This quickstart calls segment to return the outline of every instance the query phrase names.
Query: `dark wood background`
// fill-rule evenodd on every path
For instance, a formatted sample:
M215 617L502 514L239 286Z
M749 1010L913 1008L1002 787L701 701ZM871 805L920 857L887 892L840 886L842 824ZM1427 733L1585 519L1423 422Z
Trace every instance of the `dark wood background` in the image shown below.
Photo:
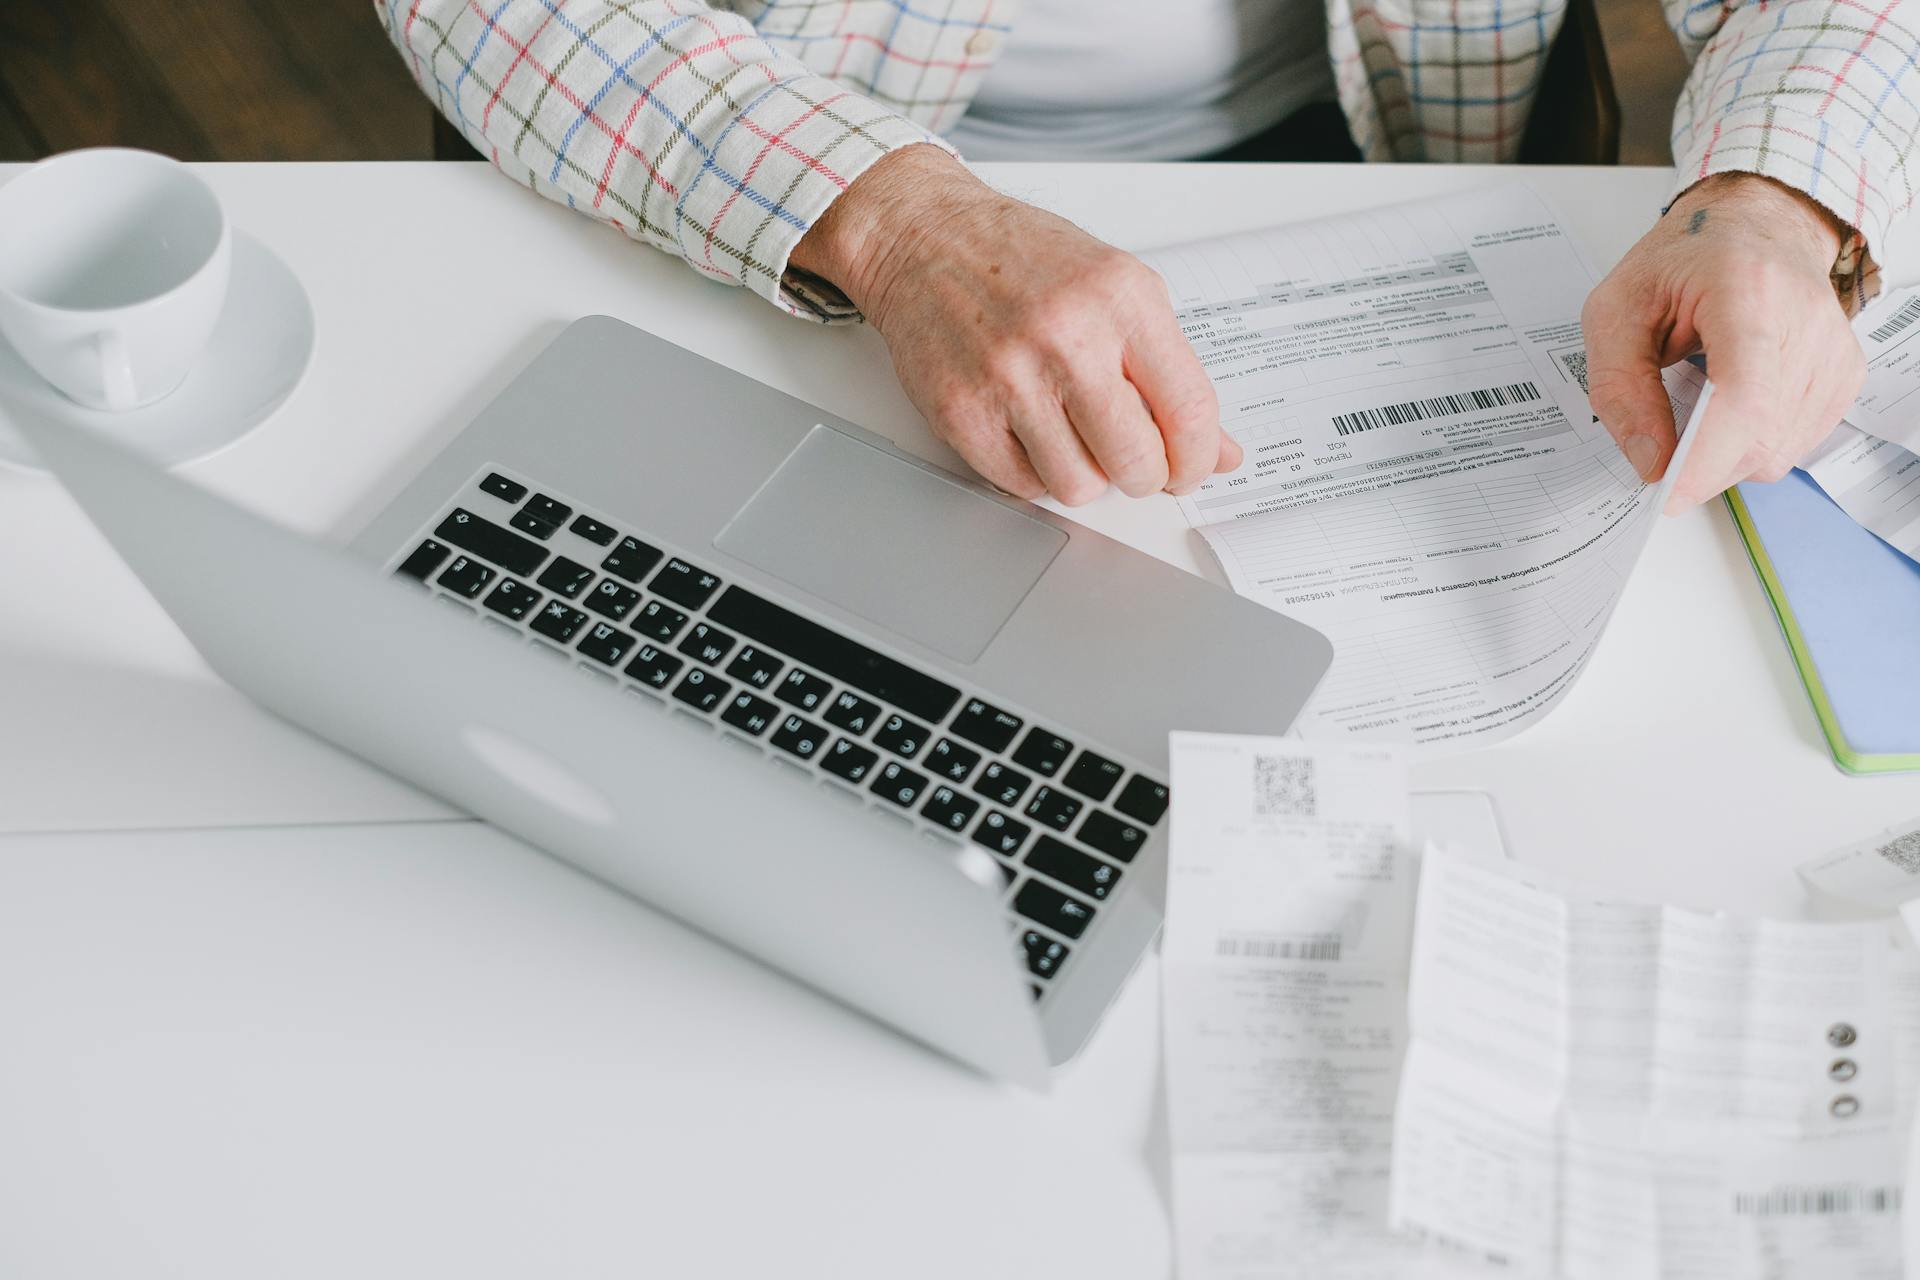
M431 155L430 109L387 40L369 0L0 0L0 160L23 160L90 144L140 146L190 160L424 159ZM1601 18L1623 111L1623 163L1668 163L1668 121L1685 64L1654 0L1598 0Z

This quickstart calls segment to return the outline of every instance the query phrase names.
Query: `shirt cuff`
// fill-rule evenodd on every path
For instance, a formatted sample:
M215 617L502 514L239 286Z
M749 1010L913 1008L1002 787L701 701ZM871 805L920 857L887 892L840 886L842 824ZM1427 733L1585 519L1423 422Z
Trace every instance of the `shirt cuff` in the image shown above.
M1808 196L1849 228L1831 272L1835 290L1851 313L1879 293L1879 269L1869 249L1884 242L1895 211L1889 195L1888 173L1871 154L1822 120L1766 103L1725 112L1697 130L1690 147L1677 154L1675 182L1665 203L1669 206L1690 188L1716 173L1745 172L1770 177Z
M719 132L700 168L676 202L676 245L689 263L704 273L743 285L791 314L828 323L857 321L858 310L834 284L788 266L791 252L828 206L881 157L907 146L930 143L953 155L952 148L929 130L825 78L801 74L762 89Z

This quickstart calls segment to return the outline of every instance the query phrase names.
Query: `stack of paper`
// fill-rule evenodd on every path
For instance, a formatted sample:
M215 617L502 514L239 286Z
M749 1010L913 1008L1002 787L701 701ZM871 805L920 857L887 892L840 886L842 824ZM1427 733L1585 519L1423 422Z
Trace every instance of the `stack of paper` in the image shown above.
M1778 923L1603 898L1505 864L1433 847L1421 854L1415 893L1404 768L1388 750L1176 733L1172 745L1174 811L1162 977L1177 1247L1183 1280L1384 1280L1481 1275L1618 1280L1893 1279L1901 1275L1901 1186L1920 1050L1920 965L1882 923Z

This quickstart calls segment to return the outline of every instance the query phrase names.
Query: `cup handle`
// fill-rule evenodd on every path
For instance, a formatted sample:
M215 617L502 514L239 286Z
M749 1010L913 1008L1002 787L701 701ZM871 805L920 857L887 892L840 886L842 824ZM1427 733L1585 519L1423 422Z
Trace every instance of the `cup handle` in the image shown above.
M95 350L101 371L103 396L110 411L126 411L135 407L138 399L134 381L130 354L124 333L115 330L106 330L94 335Z

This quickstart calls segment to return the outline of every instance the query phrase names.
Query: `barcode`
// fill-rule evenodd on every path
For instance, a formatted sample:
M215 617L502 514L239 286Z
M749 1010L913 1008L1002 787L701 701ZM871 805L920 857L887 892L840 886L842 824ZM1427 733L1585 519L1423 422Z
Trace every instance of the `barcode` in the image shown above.
M1880 855L1900 870L1909 874L1920 874L1920 829L1902 834L1876 850Z
M1532 382L1516 383L1334 415L1332 421L1337 433L1344 436L1391 425L1397 425L1505 406L1540 399L1540 393Z
M1900 1187L1783 1187L1760 1193L1735 1193L1734 1210L1737 1215L1758 1217L1866 1214L1899 1212L1903 1194Z
M1255 817L1297 817L1314 818L1317 814L1314 761L1311 757L1256 755L1254 759L1252 808Z
M1216 954L1225 957L1253 957L1269 959L1292 959L1326 961L1337 961L1341 959L1342 939L1337 933L1285 938L1254 936L1221 936L1216 939Z
M1870 339L1876 342L1885 342L1920 319L1920 297L1909 300L1890 320L1869 332Z

